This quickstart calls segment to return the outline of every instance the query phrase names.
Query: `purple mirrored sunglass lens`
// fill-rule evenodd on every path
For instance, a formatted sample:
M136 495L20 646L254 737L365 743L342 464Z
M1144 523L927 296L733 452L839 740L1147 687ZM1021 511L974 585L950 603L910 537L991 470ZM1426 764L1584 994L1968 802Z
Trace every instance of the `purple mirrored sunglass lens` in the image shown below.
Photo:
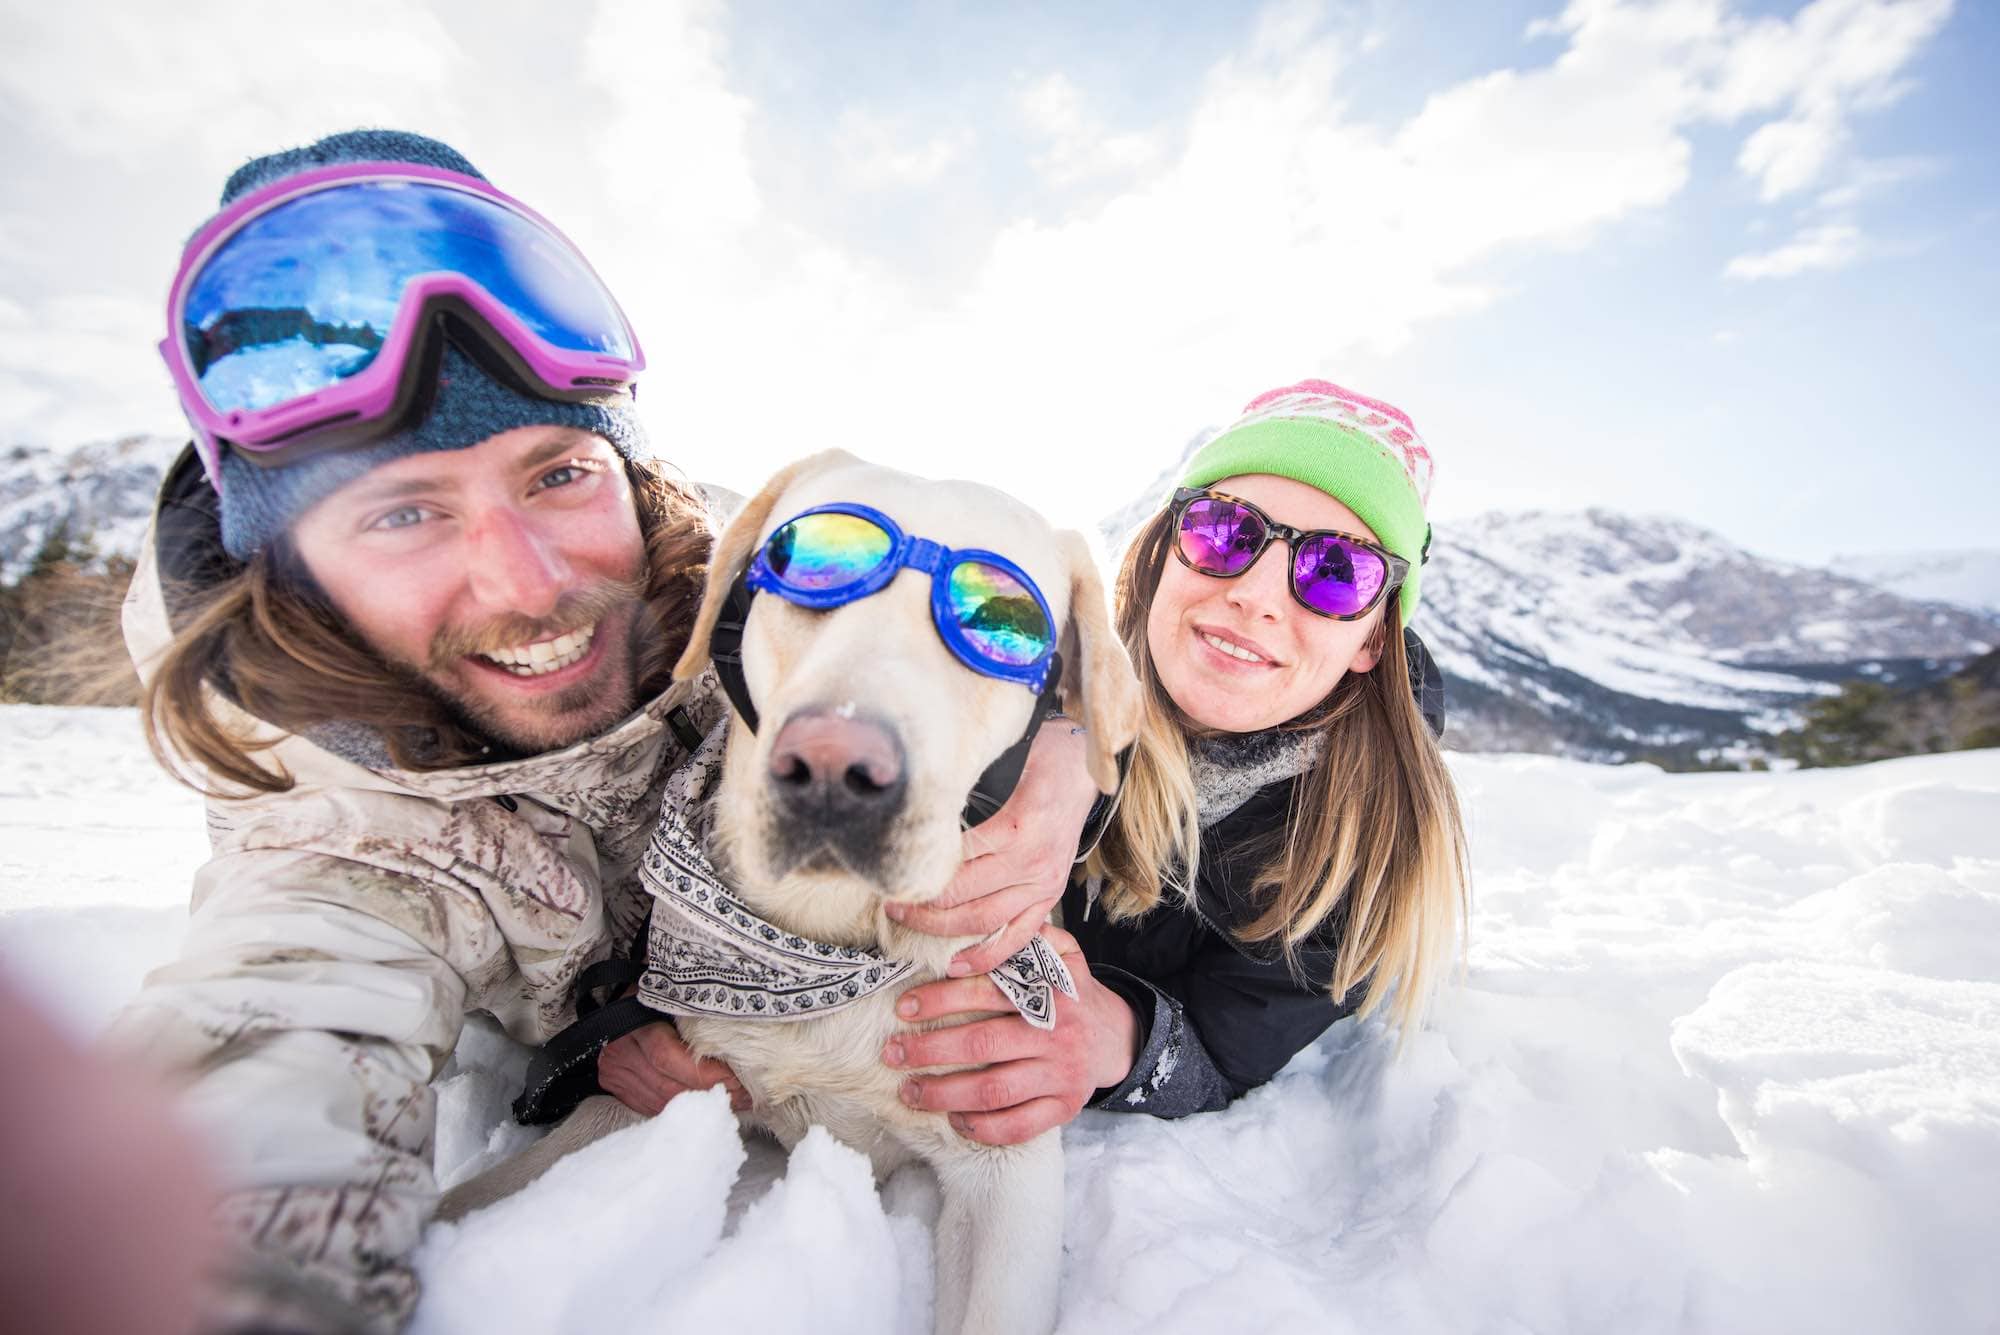
M1179 530L1179 550L1195 568L1212 573L1234 574L1248 567L1263 545L1266 530L1258 516L1244 506L1216 499L1197 499L1189 503L1182 512Z
M1376 552L1333 535L1321 535L1301 544L1294 555L1294 586L1301 600L1317 611L1336 616L1352 616L1371 605L1389 576L1386 564Z

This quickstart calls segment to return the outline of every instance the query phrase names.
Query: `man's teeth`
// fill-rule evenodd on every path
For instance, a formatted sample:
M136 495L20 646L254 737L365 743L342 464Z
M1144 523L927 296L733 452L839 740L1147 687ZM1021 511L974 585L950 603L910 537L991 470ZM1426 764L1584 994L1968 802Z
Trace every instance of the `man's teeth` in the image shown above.
M557 637L552 640L521 646L482 652L479 656L519 676L538 676L557 671L578 661L588 652L595 630L593 625Z
M1247 662L1260 663L1265 661L1262 657L1244 647L1202 631L1201 637L1206 642L1220 651L1230 656Z

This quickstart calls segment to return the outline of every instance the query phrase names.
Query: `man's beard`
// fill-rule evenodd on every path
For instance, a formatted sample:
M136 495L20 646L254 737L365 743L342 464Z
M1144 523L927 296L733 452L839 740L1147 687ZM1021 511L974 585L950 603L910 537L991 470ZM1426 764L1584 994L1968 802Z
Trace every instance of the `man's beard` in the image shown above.
M601 733L638 708L638 673L647 634L657 633L646 613L644 581L637 579L607 580L564 594L553 611L542 619L509 614L474 627L443 626L433 639L426 665L397 665L467 732L485 741L491 749L487 763L555 751ZM623 662L602 664L591 680L533 700L522 698L511 712L477 691L454 689L453 682L466 670L463 661L468 656L540 641L595 625L600 636L622 620L624 633Z

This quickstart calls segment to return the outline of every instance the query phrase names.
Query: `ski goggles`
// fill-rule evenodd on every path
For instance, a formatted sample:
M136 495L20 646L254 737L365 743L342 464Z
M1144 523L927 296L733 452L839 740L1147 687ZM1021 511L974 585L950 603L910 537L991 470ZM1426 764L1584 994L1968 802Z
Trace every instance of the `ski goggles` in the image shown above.
M1184 566L1208 576L1233 579L1251 568L1275 538L1283 541L1289 550L1289 586L1292 597L1310 612L1339 621L1363 617L1406 578L1409 563L1373 542L1333 530L1302 530L1277 522L1248 501L1210 490L1181 488L1174 495L1175 554Z
M561 401L599 402L630 389L645 364L638 342L617 303L577 248L540 215L476 178L415 163L349 163L286 177L235 202L189 241L168 297L168 335L160 345L211 481L220 486L219 453L224 442L255 462L365 442L405 419L420 395L424 365L446 314L495 356L532 393Z
M754 557L745 578L750 588L816 611L835 608L880 592L906 567L931 576L931 615L941 640L960 662L975 672L1044 691L1056 659L1056 632L1051 612L1039 588L1024 570L996 553L975 549L952 549L930 540L906 535L888 515L859 503L834 503L806 511L777 527Z

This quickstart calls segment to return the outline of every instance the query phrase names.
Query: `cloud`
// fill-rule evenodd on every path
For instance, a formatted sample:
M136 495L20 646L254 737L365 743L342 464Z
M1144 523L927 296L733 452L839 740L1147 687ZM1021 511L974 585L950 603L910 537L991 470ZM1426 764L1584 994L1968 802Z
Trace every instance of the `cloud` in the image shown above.
M124 435L134 430L175 430L178 426L166 372L156 351L160 316L156 305L121 298L98 295L62 297L34 303L0 299L0 428L8 437L73 442Z
M909 127L852 107L840 115L832 138L848 186L867 189L920 186L933 182L952 167L966 160L977 139L969 128L942 130L926 135L912 132Z
M1037 171L1052 185L1063 186L1105 177L1127 177L1152 167L1162 158L1163 146L1159 136L1133 132L1111 133L1091 110L1081 89L1067 76L1057 71L1030 81L1017 92L1015 103L1022 122L1043 146L1033 161Z
M436 16L393 0L355 0L342 6L336 22L319 6L244 5L222 0L185 0L155 13L106 0L8 7L8 57L0 63L0 96L31 110L37 128L67 152L141 168L162 152L193 151L209 171L226 170L254 154L314 139L336 127L401 123L447 136L461 124L454 87L464 74L456 41Z
M1727 35L1713 100L1713 113L1724 120L1781 110L1749 134L1736 161L1741 171L1756 182L1763 201L1775 201L1813 185L1825 175L1849 137L1847 123L1853 111L1880 109L1907 92L1906 68L1951 15L1954 0L1814 0L1789 19L1727 20L1718 26Z
M95 154L239 157L357 120L348 108L376 100L379 122L476 128L462 145L504 187L554 217L586 250L633 317L651 362L641 403L659 448L699 476L745 489L789 456L840 443L914 471L970 473L1017 491L1075 524L1124 499L1153 459L1269 384L1403 348L1429 327L1504 299L1496 259L1585 247L1676 198L1694 170L1696 135L1718 124L1742 128L1749 177L1789 192L1842 181L1851 116L1898 93L1914 54L1949 9L1941 0L1817 0L1788 20L1742 18L1720 0L1581 0L1535 31L1554 40L1553 60L1491 70L1435 90L1409 115L1362 121L1346 103L1366 43L1334 35L1313 6L1279 5L1155 124L1111 127L1116 90L1047 70L1021 79L1010 107L1044 188L978 213L984 230L952 240L965 259L944 282L917 281L889 250L759 176L776 163L831 150L851 176L883 187L944 183L983 166L993 140L838 106L779 150L730 50L728 16L718 3L603 0L584 26L562 27L523 7L542 43L450 26L423 9L363 5L328 49L304 12L275 8L257 25L203 6L97 19L110 54L90 50L91 23L22 12L26 41L0 70L0 95L25 105L39 142ZM151 354L157 316L151 287L134 315L23 301L23 318L61 331L66 351L47 358L0 326L0 351L17 384L0 388L0 420L10 431L49 405L93 401L139 426L172 409ZM1731 264L1737 278L1803 271L1860 242L1857 229L1834 219L1831 230ZM912 230L957 225L944 200L906 220ZM175 244L197 217L158 222ZM567 108L554 129L539 109L550 101ZM276 58L295 39L313 62ZM56 391L35 410L25 397L45 383Z
M1858 228L1845 222L1808 227L1784 244L1768 252L1738 256L1728 262L1724 272L1727 277L1747 281L1792 277L1805 272L1841 269L1852 263L1861 254L1863 238Z

